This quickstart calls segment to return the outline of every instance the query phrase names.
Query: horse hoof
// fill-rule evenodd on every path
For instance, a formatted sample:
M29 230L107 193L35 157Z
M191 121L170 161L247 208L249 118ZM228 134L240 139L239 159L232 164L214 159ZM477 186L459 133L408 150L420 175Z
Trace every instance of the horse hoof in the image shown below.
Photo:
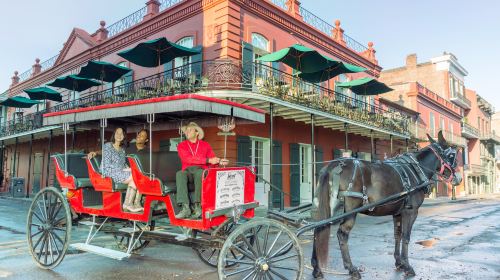
M323 273L319 270L314 269L312 274L315 279L324 279L324 277Z
M408 267L405 271L405 276L408 277L412 277L416 275L413 269L414 268Z
M356 271L351 272L350 275L350 279L353 280L359 280L361 279L361 275L360 272L356 270Z
M399 263L395 263L396 271L403 271L404 269L404 268L403 264Z

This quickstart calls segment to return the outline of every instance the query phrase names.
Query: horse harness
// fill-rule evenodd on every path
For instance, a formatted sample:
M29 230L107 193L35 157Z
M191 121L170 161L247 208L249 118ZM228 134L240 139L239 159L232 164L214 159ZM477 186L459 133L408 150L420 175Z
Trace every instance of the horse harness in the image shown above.
M330 193L331 197L330 202L332 216L338 203L343 201L345 197L361 198L364 206L369 203L368 196L361 165L361 160L353 158L344 158L331 172ZM407 153L396 157L385 160L383 162L379 161L378 162L392 167L400 177L401 182L405 191L411 191L412 188L423 183L429 183L429 179L427 178L420 165L413 154ZM339 191L340 187L340 175L342 172L342 167L346 166L345 160L352 160L354 167L351 178L346 191ZM357 174L361 174L362 184L362 192L358 192L353 190L354 181ZM405 205L411 207L408 203L408 197L407 195ZM426 191L426 193L430 193L430 183ZM370 208L369 211L373 211L374 208Z

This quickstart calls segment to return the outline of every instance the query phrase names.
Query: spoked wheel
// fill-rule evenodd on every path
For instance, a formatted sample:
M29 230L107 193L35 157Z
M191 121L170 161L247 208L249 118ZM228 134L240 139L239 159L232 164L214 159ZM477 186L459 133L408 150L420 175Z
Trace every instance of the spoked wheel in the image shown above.
M228 237L221 250L218 262L218 271L219 279L282 279L286 280L295 279L302 279L304 263L303 262L303 251L295 234L280 222L268 219L255 219L242 225L235 229ZM239 258L242 254L246 258Z
M70 237L72 224L70 210L67 200L61 192L55 188L51 187L47 187L38 193L34 198L28 212L27 231L28 245L32 256L38 266L45 269L51 269L57 266L63 259L68 248Z
M212 248L194 248L197 254L203 262L213 267L218 267L218 258L220 253L220 249ZM235 223L230 223L223 226L220 230L218 234L214 237L211 236L212 231L207 232L203 232L199 231L195 232L195 237L199 237L207 239L214 238L219 238L225 240L229 234L233 231L235 227ZM234 265L235 263L231 264Z
M129 244L130 236L126 235L114 235L115 240L119 248L123 250L127 250ZM132 250L133 253L137 253L148 246L150 242L149 240L139 239L135 244ZM140 229L140 230L145 229L146 231L150 231L154 230L155 226L155 221L153 220L148 224L144 223L136 222L136 227ZM122 227L128 227L133 228L133 223L132 221L128 221L125 223L121 223ZM137 232L135 236L137 236L141 232Z

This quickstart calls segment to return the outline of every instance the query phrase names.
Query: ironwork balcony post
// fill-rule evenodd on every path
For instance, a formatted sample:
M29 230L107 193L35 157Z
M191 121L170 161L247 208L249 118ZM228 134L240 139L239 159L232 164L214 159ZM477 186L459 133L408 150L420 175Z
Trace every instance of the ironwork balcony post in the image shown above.
M390 157L392 157L393 151L393 137L391 133L390 138Z
M75 144L76 138L75 140L76 134L76 124L73 125L72 134L72 150L74 153L75 149Z
M269 181L271 185L273 182L273 178L272 174L273 170L273 134L274 108L274 104L270 102L269 107L270 124L269 128L270 150L269 156L270 154L270 163L269 168L270 172L270 176ZM272 209L273 207L273 192L271 187L269 187L268 200L268 209ZM284 206L283 205L283 194L281 194L280 197L280 210L282 210Z
M348 147L348 123L344 123L345 137L345 150L347 153Z
M314 199L314 189L316 185L316 156L314 132L314 125L315 127L314 120L314 115L312 114L310 115L311 123L311 137L312 163L312 183L311 190L312 196L311 201L315 200Z
M371 148L371 160L373 163L374 157L374 143L373 130L370 130L370 134Z
M47 159L46 176L46 182L45 186L48 187L49 178L50 166L50 160L51 148L52 142L53 130L51 129L49 133L49 141L48 146Z
M30 135L30 139L29 146L30 144L29 152L28 169L28 174L26 184L26 198L29 198L29 193L30 187L29 189L30 184L31 174L32 153L33 138L33 134Z
M13 166L14 166L12 174L12 178L15 175L17 178L18 174L17 162L17 155L18 141L18 137L16 137L15 140L15 145L14 156L13 160L14 164ZM14 173L15 170L15 174Z

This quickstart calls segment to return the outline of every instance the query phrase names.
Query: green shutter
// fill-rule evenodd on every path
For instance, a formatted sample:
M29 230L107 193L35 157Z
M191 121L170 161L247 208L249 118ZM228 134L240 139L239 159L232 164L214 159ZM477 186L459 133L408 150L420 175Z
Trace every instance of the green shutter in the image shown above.
M321 147L317 146L316 145L315 154L316 166L315 175L316 179L316 183L318 182L319 174L324 165L323 160L323 151Z
M238 136L237 139L237 165L251 165L251 142L250 137L246 136Z
M160 140L159 145L159 151L170 151L170 141L171 143L170 139L166 139L164 140Z
M171 62L166 63L163 65L164 69L164 76L165 82L173 77L172 71L173 67L173 61L169 61Z
M291 202L291 206L298 206L300 203L300 169L299 162L300 164L299 149L299 144L293 143L290 146L290 186Z
M242 61L243 81L244 87L248 88L252 88L251 87L253 68L253 47L250 43L242 42Z
M282 180L283 176L282 167L282 145L280 141L273 141L272 158L273 162L272 171L272 184L280 190L272 189L272 199L273 207L279 207L280 205L283 187L283 183Z
M342 157L342 151L339 149L334 149L333 152L333 159L337 159L341 157Z

